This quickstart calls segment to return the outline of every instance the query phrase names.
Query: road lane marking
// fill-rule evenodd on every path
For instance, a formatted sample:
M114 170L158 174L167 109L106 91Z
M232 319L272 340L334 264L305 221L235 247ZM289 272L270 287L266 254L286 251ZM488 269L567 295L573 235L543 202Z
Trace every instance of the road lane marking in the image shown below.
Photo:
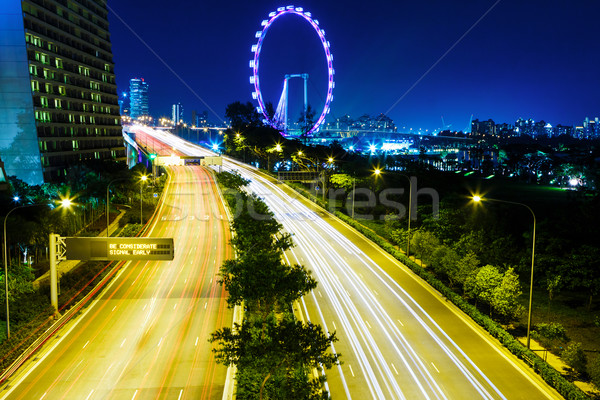
M378 296L378 295L377 291L373 290L374 295L377 296Z
M188 283L187 282L187 277L184 281L184 284Z
M337 332L337 328L334 321L332 321L332 323L335 331L336 330Z
M431 364L438 373L440 373L440 372L433 362L431 362Z
M117 307L118 306L114 306L112 310L111 311L111 312L115 310Z
M355 375L351 366L352 365L348 365L348 366L353 377L355 377Z
M126 337L122 342L120 346L121 349L124 345L126 341Z
M89 343L89 339L85 344L82 349L84 349Z
M397 318L398 323L402 326L404 326L404 324L398 319Z
M207 307L207 302L205 302L204 309L208 308Z
M372 329L369 323L367 323L369 322L365 320L366 325L370 328L368 329Z
M180 393L178 399L179 400L182 398L183 390L182 388L180 391Z
M138 390L136 389L132 398L132 400L134 400L138 392Z
M394 370L396 374L396 375L400 375L399 374L396 368L392 362L391 365Z
M143 311L146 309L147 305L146 303L143 308Z
M323 297L320 291L318 291L320 297L322 298Z
M199 337L197 337L195 342L195 346L197 346L199 339Z
M45 392L40 398L40 400L41 400L46 396L47 392Z
M163 337L161 337L157 346L158 348L161 344L163 339Z
M176 303L173 307L174 311L175 310L177 305Z
M94 391L94 389L92 389L90 393L88 395L85 400L88 400L92 395Z

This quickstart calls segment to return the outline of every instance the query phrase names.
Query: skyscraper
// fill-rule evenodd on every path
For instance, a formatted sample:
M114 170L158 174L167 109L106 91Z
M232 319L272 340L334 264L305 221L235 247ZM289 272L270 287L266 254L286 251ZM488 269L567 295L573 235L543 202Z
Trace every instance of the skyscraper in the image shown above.
M181 120L182 122L183 114L183 107L180 102L176 104L173 104L172 109L172 119L174 124L177 125Z
M106 3L98 0L25 0L2 2L0 13L0 111L0 156L5 164L6 172L32 184L61 180L66 174L68 167L90 160L121 159L125 157L107 16Z
M149 115L148 94L148 83L142 78L134 78L130 80L129 92L130 110L130 115L133 120L141 116L145 116Z

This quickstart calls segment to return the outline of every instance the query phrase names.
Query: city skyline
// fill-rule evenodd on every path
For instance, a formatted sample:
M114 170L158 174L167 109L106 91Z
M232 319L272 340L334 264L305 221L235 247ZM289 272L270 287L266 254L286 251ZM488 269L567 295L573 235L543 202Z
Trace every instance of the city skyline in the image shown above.
M514 121L520 118L544 119L555 124L578 125L586 116L595 117L600 109L600 99L596 99L594 40L600 29L592 23L600 7L592 4L569 7L539 2L522 4L512 1L421 5L349 2L346 7L307 1L295 4L312 13L326 32L333 53L336 85L330 117L385 113L400 126L435 130L451 124L451 129L462 130L467 127L471 116L502 121ZM248 83L250 48L255 42L254 33L261 28L260 22L282 4L271 1L256 5L237 3L225 5L180 5L176 3L157 18L152 16L159 3L133 1L126 4L109 4L119 91L125 89L127 80L134 76L142 76L153 85L150 94L152 115L169 115L171 104L180 100L186 110L209 110L209 119L223 118L225 106L234 101L251 101L252 86ZM295 30L294 23L282 20L277 27L281 32L266 39L263 64L275 61L267 54L285 50L277 45ZM313 58L308 47L299 51L300 63ZM280 79L271 79L274 88L281 84ZM206 104L202 103L186 85L193 89ZM180 81L169 68L182 77ZM152 51L164 60L166 67ZM135 31L135 36L123 23ZM178 29L171 29L175 21Z

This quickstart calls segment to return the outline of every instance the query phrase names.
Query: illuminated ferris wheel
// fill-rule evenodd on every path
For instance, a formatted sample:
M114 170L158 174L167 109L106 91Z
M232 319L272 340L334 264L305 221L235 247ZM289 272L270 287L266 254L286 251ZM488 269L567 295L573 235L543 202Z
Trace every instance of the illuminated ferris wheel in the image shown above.
M277 10L270 13L268 20L263 20L261 24L262 30L256 32L255 37L259 40L251 48L254 57L250 62L250 67L252 71L250 78L250 83L255 86L251 96L258 101L257 111L261 113L264 117L264 122L286 134L287 132L287 126L288 80L296 77L304 79L304 114L307 110L306 80L308 79L308 74L285 75L283 90L275 113L272 117L268 115L262 93L260 87L259 72L260 56L262 45L269 27L280 17L284 15L289 14L300 16L309 23L317 34L322 44L327 64L328 82L327 95L325 99L324 106L318 118L312 127L306 132L309 135L317 131L324 122L326 116L330 110L330 105L333 98L334 79L333 58L330 49L330 45L325 36L325 31L319 27L319 23L317 19L312 19L311 13L303 10L301 7L288 6L278 8Z

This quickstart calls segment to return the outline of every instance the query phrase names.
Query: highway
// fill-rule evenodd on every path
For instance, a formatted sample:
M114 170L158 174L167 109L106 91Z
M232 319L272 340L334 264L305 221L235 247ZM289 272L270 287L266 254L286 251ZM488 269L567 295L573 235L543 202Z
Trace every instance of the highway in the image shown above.
M225 211L211 174L205 167L169 167L170 181L165 190L163 203L150 224L147 236L174 238L175 256L174 261L145 261L127 262L109 284L82 314L70 322L0 388L0 399L82 399L222 399L227 368L214 362L208 337L217 328L232 325L232 311L227 308L225 292L217 282L217 274L222 261L234 255L229 245L230 235Z
M302 264L312 271L319 283L318 288L300 302L298 308L302 318L322 325L326 331L336 331L339 340L335 345L335 351L341 353L343 364L328 371L328 389L334 399L548 399L561 397L471 320L405 267L341 221L310 203L285 186L251 167L230 159L224 159L223 168L234 171L251 180L250 189L263 198L287 231L292 233L296 246L285 255L289 262ZM148 133L184 154L193 155L214 155L213 153L168 134L149 130Z

